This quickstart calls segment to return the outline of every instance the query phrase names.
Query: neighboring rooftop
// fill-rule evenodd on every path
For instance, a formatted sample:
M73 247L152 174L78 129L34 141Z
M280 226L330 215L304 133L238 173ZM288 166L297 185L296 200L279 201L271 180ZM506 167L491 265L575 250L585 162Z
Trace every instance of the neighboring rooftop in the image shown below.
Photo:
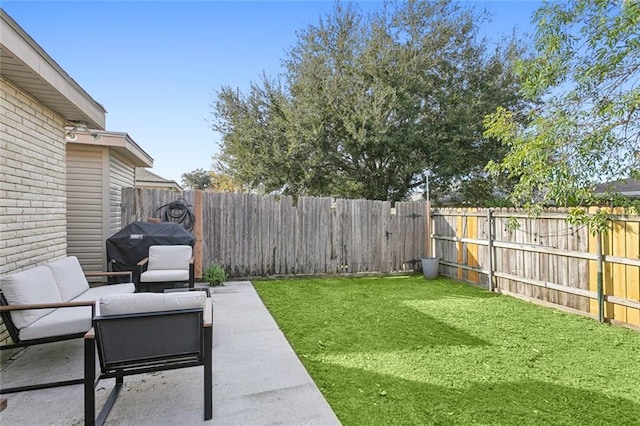
M640 180L634 179L621 179L621 180L610 182L604 183L596 186L595 192L598 194L602 194L608 192L620 193L620 194L628 196L640 196Z
M136 167L135 173L135 177L136 187L141 188L164 189L169 189L177 191L182 191L182 187L175 181L166 179L142 167Z

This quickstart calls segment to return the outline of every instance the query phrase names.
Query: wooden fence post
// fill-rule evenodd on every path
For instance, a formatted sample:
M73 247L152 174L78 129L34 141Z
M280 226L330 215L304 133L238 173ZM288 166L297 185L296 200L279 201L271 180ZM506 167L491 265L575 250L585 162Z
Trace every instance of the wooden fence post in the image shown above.
M603 323L605 319L604 310L604 303L603 280L603 261L602 238L602 234L598 229L597 234L596 248L597 260L597 290L598 312L598 318L600 323Z
M202 278L203 264L202 266L203 256L203 251L202 247L203 241L203 191L199 190L196 190L194 200L194 235L196 240L194 250L194 272L196 278Z
M493 215L493 211L490 209L488 209L487 218L488 222L487 226L488 230L488 291L493 292L494 285L493 284L494 277L493 273L494 271L493 238L493 228L494 224Z
M425 228L426 239L425 241L426 245L425 249L426 257L428 258L432 257L432 253L431 222L431 209L430 202L431 201L427 200L426 205L426 219Z

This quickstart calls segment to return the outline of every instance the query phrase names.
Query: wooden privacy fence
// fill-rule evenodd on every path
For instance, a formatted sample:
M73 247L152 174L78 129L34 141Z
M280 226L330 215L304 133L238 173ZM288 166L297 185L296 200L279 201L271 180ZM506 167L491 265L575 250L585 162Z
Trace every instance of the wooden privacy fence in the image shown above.
M611 223L609 231L602 236L602 271L601 292L598 291L598 261L597 236L591 235L586 227L571 225L567 220L567 211L550 208L536 218L529 217L526 213L512 209L435 209L432 214L432 229L436 256L440 257L440 272L445 275L480 284L497 291L543 301L607 319L640 327L640 217L617 215Z
M124 188L122 199L122 221L123 227L134 221L142 221L159 216L158 208L183 197L191 207L196 219L193 232L195 237L196 276L201 277L203 268L212 263L222 266L230 276L243 277L273 275L317 274L412 271L419 267L425 246L425 228L426 202L398 203L393 210L389 202L300 197L295 206L292 198L245 194L185 191L181 194L163 190Z
M425 202L397 203L393 210L389 202L300 197L295 205L291 197L281 197L196 191L175 192L160 190L125 188L122 199L122 225L158 216L158 208L183 197L190 204L196 219L193 232L196 238L196 276L202 277L202 268L212 263L221 265L230 276L241 277L272 275L289 275L412 271L420 269L420 259L427 254L427 206ZM640 326L640 217L617 215L601 241L602 256L598 257L597 238L584 227L570 225L566 210L548 209L535 219L515 209L434 209L431 216L434 255L440 258L440 273L484 286L488 289L541 301L630 325ZM598 292L598 264L602 267L601 288Z

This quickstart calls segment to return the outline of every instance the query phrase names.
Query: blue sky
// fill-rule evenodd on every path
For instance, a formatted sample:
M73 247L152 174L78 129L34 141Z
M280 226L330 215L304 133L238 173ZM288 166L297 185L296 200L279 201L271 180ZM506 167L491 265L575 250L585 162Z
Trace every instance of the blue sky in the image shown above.
M273 76L280 72L281 61L296 41L296 31L302 30L333 10L334 0L318 1L136 1L23 1L2 0L2 7L61 67L107 110L107 130L126 132L154 159L153 173L180 183L182 174L199 168L210 169L213 155L218 149L219 136L211 130L207 122L211 115L215 92L222 86L238 87L242 92L247 89L251 81L258 82L262 71ZM515 31L520 38L535 31L530 24L531 14L541 3L536 1L462 1L465 5L486 8L492 16L492 22L481 30L489 37L498 39ZM364 11L382 6L382 1L361 1L358 6Z

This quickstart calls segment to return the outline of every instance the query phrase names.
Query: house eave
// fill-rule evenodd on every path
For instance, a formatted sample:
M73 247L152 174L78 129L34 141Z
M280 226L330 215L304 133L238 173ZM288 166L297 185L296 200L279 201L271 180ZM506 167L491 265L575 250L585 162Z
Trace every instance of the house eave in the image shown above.
M100 129L105 129L106 121L106 112L103 106L96 101L53 60L4 10L0 8L0 74L7 79L38 100L44 105L60 115L69 122L81 123L89 127Z
M127 133L121 132L104 131L93 129L76 132L76 140L71 140L67 139L67 143L88 145L108 147L128 159L134 167L153 167L153 158L136 143Z

